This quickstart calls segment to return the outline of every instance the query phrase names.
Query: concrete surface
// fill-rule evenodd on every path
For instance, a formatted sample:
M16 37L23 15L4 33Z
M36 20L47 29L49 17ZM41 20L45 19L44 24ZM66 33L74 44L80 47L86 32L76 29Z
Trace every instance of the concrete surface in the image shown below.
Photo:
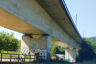
M55 20L55 21L66 33L69 34L73 39L76 40L78 43L83 40L80 38L80 35L76 29L76 27L75 24L72 22L72 19L70 19L70 17L68 15L70 15L70 12L69 12L69 14L68 13L67 11L69 11L67 10L66 12L66 9L65 8L66 6L63 6L63 4L65 5L65 3L62 4L61 1L65 2L63 0L36 0L48 14L49 14L53 20ZM70 11L70 10L69 10Z
M57 40L58 41L51 41L51 43L62 47L67 48L68 47L69 48L73 48L73 47L67 44Z
M76 49L67 49L66 47L65 52L65 60L68 59L72 60L70 61L72 62L76 62Z
M42 50L46 50L44 57L46 55L47 58L50 58L50 51L51 47L50 49L51 41L51 40L50 36L42 36L39 38L31 38L28 36L24 35L22 36L21 45L21 49L25 50L29 50L29 51L34 49L34 51L39 49ZM36 47L32 47L31 48L32 44L36 44ZM27 54L28 54L28 53L27 52ZM43 54L43 53L42 52L42 54Z
M80 44L75 41L77 40L75 40L66 33L60 26L60 25L57 24L53 18L51 18L49 14L35 1L37 0L5 0L7 1L3 0L0 0L0 12L3 12L3 13L0 13L0 20L3 22L0 22L0 26L2 26L10 29L16 31L26 34L46 34L44 33L48 34L57 39L75 48L80 49L79 45ZM22 21L25 21L25 24L23 24L24 22ZM5 13L5 15L3 14L4 13ZM27 22L27 26L26 24ZM6 19L7 18L9 19ZM25 26L27 27L24 27Z
M30 49L30 47L29 47L31 43L30 37L28 36L23 35L22 37L21 44L21 48Z

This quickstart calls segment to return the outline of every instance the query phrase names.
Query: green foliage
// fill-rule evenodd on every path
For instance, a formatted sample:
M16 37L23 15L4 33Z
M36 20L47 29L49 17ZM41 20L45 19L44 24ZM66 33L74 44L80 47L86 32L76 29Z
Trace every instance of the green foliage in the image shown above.
M19 46L18 47L18 43L20 43L20 41L16 39L15 39L13 35L15 35L13 33L9 34L8 32L1 31L0 34L0 53L2 50L7 51L16 51L17 50Z
M85 40L85 39L83 40L86 41L81 43L81 49L77 52L79 52L79 56L77 57L79 57L79 61L90 60L92 60L95 56L94 50L92 45L93 45L91 41L89 40Z
M91 37L90 38L86 38L84 39L89 40L93 43L96 43L96 37Z
M56 46L56 54L65 54L65 49L64 48L60 46Z
M55 54L65 54L65 49L62 47L58 46L54 44L51 44L51 56L53 56Z
M85 38L86 40L91 41L91 45L94 52L96 55L96 37L93 37L89 38Z
M92 48L95 54L96 54L96 43L91 43Z
M51 55L52 57L55 53L56 55L56 46L53 46L51 49Z

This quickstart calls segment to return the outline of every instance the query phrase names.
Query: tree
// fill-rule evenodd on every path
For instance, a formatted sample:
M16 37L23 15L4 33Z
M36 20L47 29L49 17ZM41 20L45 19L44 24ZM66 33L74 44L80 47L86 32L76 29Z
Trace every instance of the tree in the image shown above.
M56 54L65 54L65 49L63 47L59 46L56 45Z
M64 47L59 46L54 44L51 44L51 56L53 56L55 54L65 54L65 50ZM54 52L53 53L53 51L54 51Z
M96 54L96 43L91 43L92 48L95 54Z
M16 51L18 47L19 40L15 39L13 35L15 35L13 33L9 34L8 32L1 31L0 34L0 54L2 50L7 51Z
M94 58L95 54L92 47L91 42L92 41L86 40L84 38L84 42L82 42L80 47L82 48L77 52L79 52L79 56L77 57L79 57L79 61L90 60L92 60Z
M91 41L90 44L95 54L96 54L96 37L91 37L89 38L85 38L85 40L90 41Z
M51 49L51 55L52 57L55 53L56 55L56 46L53 46Z

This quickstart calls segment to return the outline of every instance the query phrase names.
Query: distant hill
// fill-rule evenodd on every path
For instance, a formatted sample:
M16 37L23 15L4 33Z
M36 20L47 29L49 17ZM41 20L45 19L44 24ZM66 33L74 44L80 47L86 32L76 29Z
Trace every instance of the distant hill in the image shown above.
M96 43L96 37L88 37L90 38L86 38L84 39L89 39L91 42Z

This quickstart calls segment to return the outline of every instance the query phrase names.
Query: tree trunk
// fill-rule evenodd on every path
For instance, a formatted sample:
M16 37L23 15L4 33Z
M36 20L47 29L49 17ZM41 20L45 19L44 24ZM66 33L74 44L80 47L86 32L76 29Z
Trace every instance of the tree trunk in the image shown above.
M8 54L8 49L7 52Z

